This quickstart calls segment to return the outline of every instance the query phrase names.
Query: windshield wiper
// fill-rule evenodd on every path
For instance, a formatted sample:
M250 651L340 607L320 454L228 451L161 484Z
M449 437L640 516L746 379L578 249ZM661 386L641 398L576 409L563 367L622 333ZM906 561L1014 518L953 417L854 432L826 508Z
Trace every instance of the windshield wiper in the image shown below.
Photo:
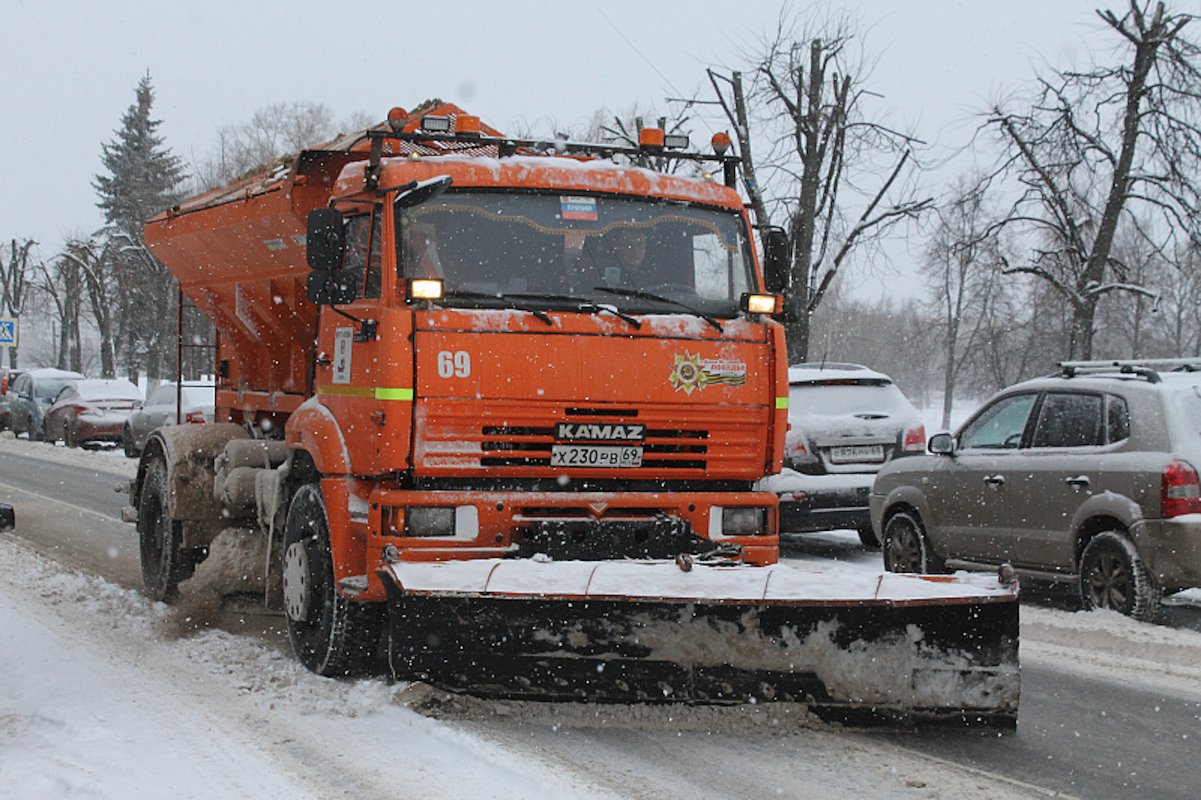
M641 321L630 315L624 313L612 305L588 302L584 303L579 306L580 310L592 313L598 313L607 312L616 316L629 324L636 329L640 329L642 325Z
M500 292L491 293L462 290L448 290L443 296L448 297L470 299L500 300L541 299L551 299L555 296L549 295L544 296L534 295L508 294ZM533 315L549 326L553 326L553 321L547 312L541 309L522 307L516 307L516 310L524 311Z
M616 287L596 286L593 290L626 297L644 299L673 305L688 311L706 321L720 333L724 331L722 325L713 317L687 304L677 300L641 290Z
M611 313L629 324L636 329L640 329L642 324L638 319L622 312L614 306L587 301L578 296L549 293L497 293L493 294L454 290L447 292L447 296L454 296L474 298L494 298L504 300L543 300L570 303L574 305L578 311L589 313Z

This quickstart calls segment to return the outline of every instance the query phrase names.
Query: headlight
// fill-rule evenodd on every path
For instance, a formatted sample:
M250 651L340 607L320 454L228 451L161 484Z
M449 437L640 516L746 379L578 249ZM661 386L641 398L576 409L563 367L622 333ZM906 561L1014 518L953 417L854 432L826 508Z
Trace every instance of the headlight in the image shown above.
M768 534L766 520L766 508L751 506L739 506L737 507L714 507L711 512L713 519L717 519L720 512L720 535L724 537L764 535Z
M382 534L388 536L424 537L453 537L457 539L475 539L479 532L479 520L477 508L473 504L454 507L449 506L431 507L387 507L383 508L382 527Z

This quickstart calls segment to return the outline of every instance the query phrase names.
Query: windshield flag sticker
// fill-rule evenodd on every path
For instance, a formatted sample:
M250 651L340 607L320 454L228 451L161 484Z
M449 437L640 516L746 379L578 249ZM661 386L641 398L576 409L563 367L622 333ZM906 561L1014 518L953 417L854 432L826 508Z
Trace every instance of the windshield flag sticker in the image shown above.
M593 197L581 196L560 196L561 219L570 220L597 221L598 217L597 199Z
M731 359L702 359L700 355L686 353L675 355L669 382L676 391L682 391L689 396L693 391L701 390L711 385L741 386L746 383L747 368L744 362Z

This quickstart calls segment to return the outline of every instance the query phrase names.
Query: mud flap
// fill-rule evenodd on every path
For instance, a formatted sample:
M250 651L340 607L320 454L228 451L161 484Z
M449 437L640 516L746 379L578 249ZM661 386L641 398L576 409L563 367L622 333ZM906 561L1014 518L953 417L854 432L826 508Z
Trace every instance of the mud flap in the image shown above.
M455 581L456 565L390 565L383 572L389 593L390 665L397 678L422 680L449 690L491 697L594 702L733 703L787 701L804 703L823 718L856 724L918 720L938 720L1012 728L1016 723L1020 685L1018 658L1018 606L1013 591L953 581L928 582L917 576L871 576L875 586L802 589L804 573L784 566L697 569L684 582L674 565L556 563L524 566L500 561L481 586L461 568ZM531 591L531 579L548 577L558 567L547 590ZM588 582L576 593L565 588L582 577ZM611 590L622 583L629 588L618 597Z

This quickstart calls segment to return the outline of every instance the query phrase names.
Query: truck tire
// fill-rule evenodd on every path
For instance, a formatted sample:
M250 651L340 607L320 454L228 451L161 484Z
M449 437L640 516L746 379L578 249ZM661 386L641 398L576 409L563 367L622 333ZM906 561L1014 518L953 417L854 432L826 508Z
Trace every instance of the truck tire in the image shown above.
M911 511L899 511L889 516L884 526L884 564L887 571L905 573L937 574L946 572L945 563L933 552L918 513Z
M296 493L288 508L284 536L283 594L289 634L294 653L307 669L322 676L337 677L362 674L368 671L376 654L383 618L382 605L357 603L342 596L336 591L327 519L321 489L316 483L303 485Z
M193 574L196 562L194 554L181 549L182 527L180 522L170 517L168 510L167 466L161 456L153 458L147 466L140 497L137 528L139 536L141 566L145 593L155 601L170 602L178 596L178 584Z
M1148 571L1133 542L1119 531L1105 531L1094 536L1086 545L1081 556L1079 580L1080 599L1084 609L1105 608L1117 611L1138 620L1148 622L1153 621L1159 610L1163 592Z

